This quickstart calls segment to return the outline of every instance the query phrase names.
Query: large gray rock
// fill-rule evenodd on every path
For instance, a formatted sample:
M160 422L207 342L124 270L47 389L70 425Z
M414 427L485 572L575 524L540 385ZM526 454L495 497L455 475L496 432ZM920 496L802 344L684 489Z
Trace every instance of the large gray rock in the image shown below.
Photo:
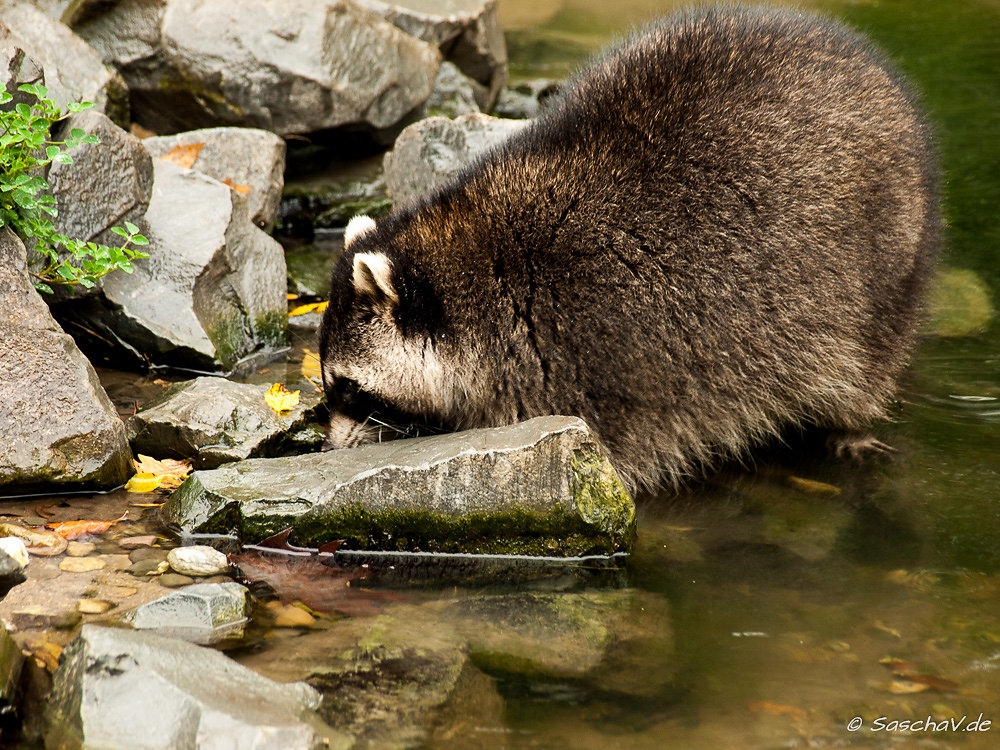
M208 0L124 0L102 15L77 27L78 31L120 69L131 90L136 119L157 133L168 133L223 124L263 128L280 134L301 133L343 126L358 126L379 130L392 127L422 102L430 92L441 57L436 47L407 35L376 14L348 0L249 0L238 3L221 3ZM136 30L134 34L120 34L122 27Z
M307 426L318 418L319 396L313 391L301 391L299 403L294 409L278 414L264 400L268 386L238 383L215 377L200 377L170 386L129 419L126 426L133 449L138 453L192 459L196 468L214 468L226 463L253 457L280 456L293 449L318 448L323 436L322 430L315 433L316 443L304 446L295 436L311 433Z
M480 112L479 102L485 100L485 87L465 76L453 63L445 61L441 64L431 93L421 107L421 119L428 117L444 117L453 118L466 114Z
M500 25L496 0L396 0L390 3L379 0L358 0L359 3L377 12L408 34L437 45L446 59L451 61L466 75L483 85L483 90L478 103L481 108L490 109L507 77L507 52L503 33Z
M349 741L318 720L313 710L321 703L317 691L302 683L278 684L249 670L216 651L175 639L121 629L84 625L77 639L63 651L45 716L46 747L136 750L140 748L173 748L281 750L347 746Z
M109 231L112 227L123 226L126 221L138 223L144 215L150 202L153 182L153 169L151 160L139 139L120 128L104 114L89 110L70 116L61 127L59 138L66 138L72 129L79 129L100 139L98 144L82 143L68 152L73 163L51 163L47 178L57 206L57 214L53 221L56 230L70 238L120 246L122 239Z
M420 121L406 128L396 141L393 150L385 155L384 172L389 196L397 206L414 202L429 195L449 182L471 161L505 139L527 127L528 122L495 118L480 114L467 114L452 120L440 116Z
M26 272L26 249L7 227L0 231L0 487L6 492L70 484L109 487L123 483L131 472L131 453L126 438L124 426L99 382L96 373L69 336L62 331L35 290Z
M142 143L153 158L163 157L178 146L202 146L190 167L228 185L247 200L251 221L268 232L274 224L282 194L286 147L283 139L268 131L251 128L208 128L178 134L174 136L149 137Z
M287 338L286 270L281 246L250 221L245 201L227 186L200 173L157 158L154 162L153 195L145 218L151 258L134 261L134 274L112 274L103 280L103 292L111 306L103 322L110 335L148 357L152 362L200 369L231 370L247 357L267 356L285 347Z
M350 539L349 548L574 556L628 549L634 534L634 505L618 476L582 420L576 417L539 417L517 425L369 445L358 448L284 458L248 460L210 471L196 471L169 499L163 510L164 518L188 532L235 533L252 542L291 524L302 543L319 543L338 538Z
M44 74L40 66L22 49L13 45L13 41L4 37L4 27L0 22L0 88L12 96L12 100L0 106L0 111L11 111L20 103L31 104L34 100L33 95L18 91L19 87L24 84L44 83Z
M121 76L102 62L101 55L59 21L51 18L30 4L13 0L0 0L0 47L7 42L24 49L29 56L44 69L46 86L50 97L65 110L67 103L79 101L89 101L94 103L96 111L103 112L117 123L127 127L129 122L128 91Z

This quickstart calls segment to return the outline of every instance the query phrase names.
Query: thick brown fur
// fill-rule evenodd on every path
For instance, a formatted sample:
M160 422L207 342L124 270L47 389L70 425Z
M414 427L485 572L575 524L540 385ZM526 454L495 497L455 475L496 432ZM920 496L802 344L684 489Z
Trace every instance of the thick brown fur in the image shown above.
M336 271L320 341L327 395L336 414L330 442L341 447L365 440L364 409L379 403L453 428L505 424L544 414L580 415L587 421L633 488L675 484L719 458L738 456L755 443L799 424L858 431L884 415L915 342L921 301L936 256L939 228L936 170L931 137L910 90L883 56L859 36L838 23L797 12L724 8L690 11L641 31L581 74L546 115L472 165L456 181L416 206L400 208L354 240Z

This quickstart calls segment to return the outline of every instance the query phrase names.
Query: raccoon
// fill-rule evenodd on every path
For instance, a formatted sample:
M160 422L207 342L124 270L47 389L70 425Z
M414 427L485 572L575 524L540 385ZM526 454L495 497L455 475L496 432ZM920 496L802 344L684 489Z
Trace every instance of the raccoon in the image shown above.
M345 256L332 273L331 301L319 331L324 387L332 413L327 447L350 447L373 438L367 415L380 411L400 420L432 421L450 429L502 425L549 413L584 417L632 489L679 483L788 429L811 425L838 431L852 449L872 421L884 418L912 348L939 241L937 178L931 135L911 90L888 61L862 37L837 22L794 11L708 8L678 14L632 36L576 77L542 117L474 162L445 188L378 221L356 218L348 228Z

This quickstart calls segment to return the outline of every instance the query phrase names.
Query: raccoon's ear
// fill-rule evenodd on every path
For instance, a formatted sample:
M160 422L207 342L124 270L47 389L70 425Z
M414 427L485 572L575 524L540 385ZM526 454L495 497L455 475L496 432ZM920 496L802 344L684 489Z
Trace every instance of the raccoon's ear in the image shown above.
M345 230L344 241L345 249L349 247L355 239L375 229L376 225L374 221L369 217L365 215L355 215L349 222Z
M353 281L356 292L378 299L386 298L395 304L399 302L399 296L392 278L392 263L384 253L359 253L354 256L353 265Z

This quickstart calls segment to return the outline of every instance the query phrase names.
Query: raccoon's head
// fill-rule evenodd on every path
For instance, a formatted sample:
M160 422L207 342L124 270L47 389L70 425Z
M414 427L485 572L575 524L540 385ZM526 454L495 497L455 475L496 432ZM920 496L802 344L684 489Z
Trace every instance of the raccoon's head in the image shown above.
M345 253L333 272L329 306L324 314L319 339L324 388L331 416L330 426L324 449L350 447L377 439L382 424L447 423L455 408L454 379L440 345L445 335L446 323L441 305L430 283L399 246L401 242L388 230L379 229L369 217L354 217L345 232Z

